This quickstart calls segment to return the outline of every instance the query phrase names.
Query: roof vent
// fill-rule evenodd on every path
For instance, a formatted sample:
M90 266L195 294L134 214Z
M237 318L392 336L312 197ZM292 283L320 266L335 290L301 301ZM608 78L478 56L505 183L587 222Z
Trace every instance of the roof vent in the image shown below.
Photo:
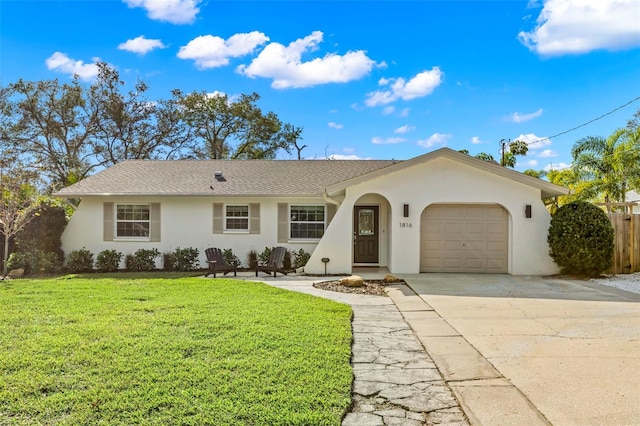
M222 182L226 181L226 180L223 175L223 172L221 171L215 171L214 174L216 180L220 182Z

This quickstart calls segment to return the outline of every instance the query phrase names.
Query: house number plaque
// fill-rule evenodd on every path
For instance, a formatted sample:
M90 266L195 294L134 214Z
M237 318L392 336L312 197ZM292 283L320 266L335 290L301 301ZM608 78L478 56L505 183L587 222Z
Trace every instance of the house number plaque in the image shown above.
M412 226L413 226L411 222L399 222L400 228L412 228Z

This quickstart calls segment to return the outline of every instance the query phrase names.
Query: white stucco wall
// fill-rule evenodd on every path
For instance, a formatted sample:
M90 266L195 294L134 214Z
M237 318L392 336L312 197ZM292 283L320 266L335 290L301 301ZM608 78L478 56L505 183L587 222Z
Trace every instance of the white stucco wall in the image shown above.
M264 198L215 198L166 197L162 198L142 197L87 197L82 200L62 236L62 247L67 256L72 250L86 248L96 255L101 251L107 249L114 249L126 254L132 253L141 248L156 248L162 253L174 251L178 247L193 247L199 249L201 266L206 267L206 258L204 251L207 247L230 248L246 267L247 255L252 248L259 253L266 247L281 245L297 252L301 247L308 252L313 252L317 242L301 242L277 243L277 204L284 202L295 204L327 204L322 198L290 198L286 199ZM161 203L161 242L140 241L103 241L103 202L130 204ZM213 203L245 204L260 203L260 234L236 233L213 234ZM162 267L162 261L159 257L156 263L158 268Z
M62 235L63 249L67 255L73 250L85 247L95 254L106 249L115 249L127 255L141 248L156 248L162 253L171 252L178 247L194 247L199 249L201 266L207 265L204 250L208 247L231 248L245 265L248 252L253 249L260 253L266 247L284 245L294 252L301 248L313 254L304 271L313 274L323 274L326 266L320 260L325 257L331 260L327 265L327 273L351 273L353 257L353 205L376 205L380 206L379 241L379 264L387 267L393 274L418 273L420 265L420 217L425 208L434 203L475 203L498 204L505 208L509 215L509 273L516 275L545 275L557 272L557 267L548 255L547 234L550 217L540 198L540 190L445 158L438 158L346 188L345 194L335 198L340 205L321 242L277 243L277 205L284 202L292 204L327 204L323 198L285 198L257 197L252 198L174 197L85 197ZM161 203L161 241L103 241L103 202L126 203ZM213 203L245 204L260 203L261 234L224 233L213 234ZM532 219L525 218L525 207L529 203L532 207ZM404 203L409 204L409 218L402 217ZM156 266L162 266L160 257Z
M555 273L558 269L548 254L547 235L550 220L550 216L543 203L538 189L444 158L438 158L433 160L347 188L345 197L323 239L318 245L305 271L312 273L320 273L324 270L319 258L330 257L328 273L351 272L351 262L353 257L352 224L353 207L365 194L381 194L389 203L387 258L381 261L393 273L419 273L420 259L420 217L425 207L435 203L476 203L499 204L509 212L509 273L515 275L543 275ZM404 219L402 206L407 202L410 207L410 217ZM525 218L525 207L529 203L532 207L532 219ZM402 227L401 223L412 225Z

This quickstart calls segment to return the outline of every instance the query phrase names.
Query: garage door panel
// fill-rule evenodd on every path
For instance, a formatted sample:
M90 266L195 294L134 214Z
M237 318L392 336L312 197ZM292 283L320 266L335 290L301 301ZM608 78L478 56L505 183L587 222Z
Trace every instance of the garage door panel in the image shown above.
M460 234L464 232L464 224L461 222L444 222L442 228L442 232L450 234Z
M466 226L466 232L467 234L471 234L475 233L477 234L481 234L485 232L484 224L483 223L479 223L475 222L477 223L467 223Z
M423 211L421 219L421 257L420 268L421 272L471 272L504 273L508 271L508 214L500 205L433 205Z
M493 208L487 208L486 211L486 217L489 218L502 220L506 221L508 216L506 211L505 209L499 206L493 206Z
M487 259L487 270L488 272L499 273L506 269L508 267L507 266L503 259Z
M458 258L445 258L444 261L444 268L452 270L461 270L462 268L462 259Z
M486 248L487 252L503 252L507 249L506 248L503 241L487 241Z
M457 252L462 249L462 241L458 240L445 240L441 246L442 249L446 251L453 251Z
M479 253L484 251L485 241L471 241L467 240L464 245L464 248L466 248L467 253Z
M491 235L494 234L499 235L503 235L505 231L504 228L503 223L487 223L486 225L487 229L487 233Z
M485 267L485 263L484 259L471 259L467 258L465 262L465 270L474 272L477 271L482 271Z

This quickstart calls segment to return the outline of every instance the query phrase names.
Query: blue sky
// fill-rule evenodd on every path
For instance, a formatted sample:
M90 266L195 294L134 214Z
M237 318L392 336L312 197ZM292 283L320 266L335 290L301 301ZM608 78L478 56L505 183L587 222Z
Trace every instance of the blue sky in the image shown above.
M263 97L258 104L263 110L276 112L282 121L303 127L304 157L407 159L444 146L469 150L472 155L482 151L497 156L500 139L523 139L531 143L529 155L518 163L517 170L566 167L571 161L570 148L582 136L605 136L622 127L640 106L640 99L580 129L549 139L543 139L576 127L640 97L640 0L432 1L305 1L91 0L59 1L1 0L0 5L0 84L8 84L20 78L30 80L57 79L68 81L75 72L89 83L96 74L95 60L102 60L117 68L128 84L140 77L150 85L152 98L170 98L170 90L223 92L231 96L256 91Z

